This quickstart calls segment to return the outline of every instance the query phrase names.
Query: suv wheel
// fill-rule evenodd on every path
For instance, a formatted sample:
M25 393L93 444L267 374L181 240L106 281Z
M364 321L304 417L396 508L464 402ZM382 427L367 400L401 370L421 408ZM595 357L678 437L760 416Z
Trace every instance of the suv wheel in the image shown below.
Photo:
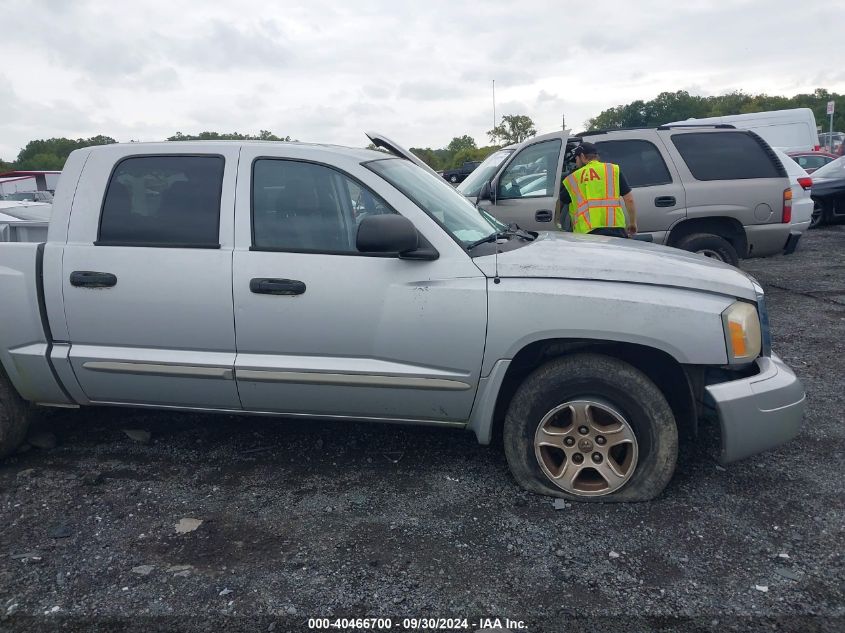
M674 245L678 248L703 255L732 265L737 266L739 262L739 257L737 252L733 246L724 238L715 234L699 233L684 236Z
M678 448L678 432L673 413L661 391L645 374L622 360L597 354L585 353L556 359L540 367L525 379L512 400L505 419L504 436L505 452L511 471L518 483L528 490L542 494L583 501L633 502L653 499L664 489L674 472Z
M457 183L458 179L456 175L452 175L449 180L453 183Z
M33 407L21 398L0 366L0 458L8 456L22 443L26 436L33 414Z

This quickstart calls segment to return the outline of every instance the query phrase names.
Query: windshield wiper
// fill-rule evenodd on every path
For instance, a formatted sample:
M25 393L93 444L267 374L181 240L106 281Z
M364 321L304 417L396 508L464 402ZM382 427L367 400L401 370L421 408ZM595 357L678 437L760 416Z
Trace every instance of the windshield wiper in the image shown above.
M500 239L506 239L510 236L510 232L506 231L500 231L502 232L497 232L475 241L466 246L466 250L468 251L480 245L485 243L498 241Z
M517 237L531 241L535 239L536 235L530 232L520 228L515 223L511 223L506 230L500 231L470 243L466 248L468 251L481 244L490 242L494 242L500 239L506 239L510 237Z

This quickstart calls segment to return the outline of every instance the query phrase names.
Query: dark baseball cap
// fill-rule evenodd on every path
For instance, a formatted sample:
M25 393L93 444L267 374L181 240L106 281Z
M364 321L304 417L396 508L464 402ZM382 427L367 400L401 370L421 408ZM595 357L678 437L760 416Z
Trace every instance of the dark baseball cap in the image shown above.
M573 156L586 155L597 155L599 152L597 147L595 144L588 142L583 142L573 151Z

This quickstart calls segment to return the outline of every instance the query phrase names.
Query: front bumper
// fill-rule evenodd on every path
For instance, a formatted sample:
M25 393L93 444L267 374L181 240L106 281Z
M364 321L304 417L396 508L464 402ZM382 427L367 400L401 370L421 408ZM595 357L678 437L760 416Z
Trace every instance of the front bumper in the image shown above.
M787 442L798 434L806 406L806 398L803 386L792 370L775 354L770 357L759 357L756 362L759 372L747 378L707 386L706 391L715 403L721 428L721 463L729 463L762 452Z

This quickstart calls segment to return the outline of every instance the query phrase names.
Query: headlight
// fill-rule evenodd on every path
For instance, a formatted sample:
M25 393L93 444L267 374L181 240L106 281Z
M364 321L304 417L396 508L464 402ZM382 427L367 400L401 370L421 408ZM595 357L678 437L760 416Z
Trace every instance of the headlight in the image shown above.
M761 326L756 307L752 304L738 301L725 310L722 315L724 332L729 362L730 364L750 362L757 358L760 354L762 346Z

